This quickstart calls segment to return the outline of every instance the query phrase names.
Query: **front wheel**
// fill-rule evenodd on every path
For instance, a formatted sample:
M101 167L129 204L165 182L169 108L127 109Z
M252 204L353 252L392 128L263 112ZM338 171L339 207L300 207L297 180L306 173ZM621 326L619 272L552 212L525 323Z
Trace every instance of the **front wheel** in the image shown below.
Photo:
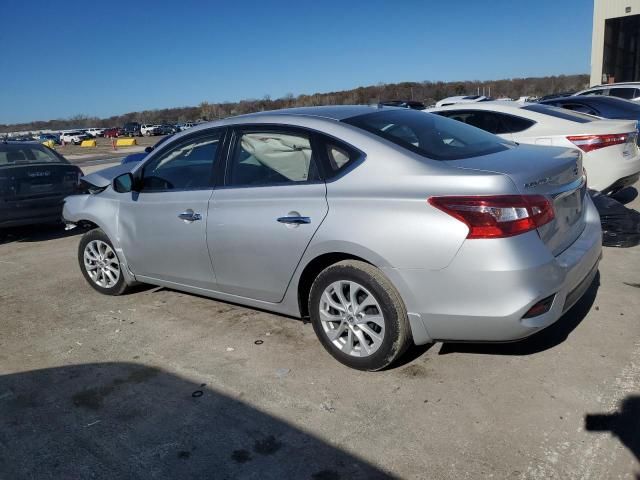
M129 287L125 280L119 259L111 242L105 233L100 229L95 229L86 233L81 239L78 251L78 259L82 273L87 281L94 289L103 294L110 295L120 295L126 292Z
M337 263L327 268L318 275L312 286L309 298L309 311L314 330L325 349L340 362L354 369L374 371L387 367L400 357L410 345L410 330L406 309L399 293L379 269L365 262L348 260Z

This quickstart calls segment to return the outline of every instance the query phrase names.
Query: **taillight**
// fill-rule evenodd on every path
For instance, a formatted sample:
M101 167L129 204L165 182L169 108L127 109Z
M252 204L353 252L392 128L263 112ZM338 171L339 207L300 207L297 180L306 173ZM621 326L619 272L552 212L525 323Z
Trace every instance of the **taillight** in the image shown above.
M636 132L630 132L628 133L596 135L585 135L569 136L566 138L583 151L588 152L609 146L624 144L628 142L632 136L636 135Z
M521 234L535 229L553 220L555 215L551 201L542 195L497 195L495 196L454 196L432 197L427 200L430 204L466 224L469 228L468 239L492 238L503 238Z

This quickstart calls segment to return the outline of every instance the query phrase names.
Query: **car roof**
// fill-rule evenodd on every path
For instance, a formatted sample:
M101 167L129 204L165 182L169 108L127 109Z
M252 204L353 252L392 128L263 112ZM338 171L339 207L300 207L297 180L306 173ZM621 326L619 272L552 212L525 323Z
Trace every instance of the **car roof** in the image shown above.
M400 108L391 106L375 105L336 105L330 106L298 107L252 113L235 117L231 117L228 119L239 118L245 119L252 117L260 118L261 116L272 115L312 116L339 121L349 118L386 109L392 109L407 110L404 108Z
M439 110L457 110L462 109L466 110L473 109L491 110L500 111L511 111L518 110L529 104L527 103L512 101L484 101L480 102L458 103L445 106L426 109L426 111Z
M540 101L541 104L562 103L571 103L612 104L617 104L621 105L629 103L633 104L632 102L616 97L596 95L574 95L566 97L561 97Z
M640 87L640 82L617 82L619 83L603 84L595 85L586 89L596 88L598 87L602 88L606 88L620 86L636 86Z

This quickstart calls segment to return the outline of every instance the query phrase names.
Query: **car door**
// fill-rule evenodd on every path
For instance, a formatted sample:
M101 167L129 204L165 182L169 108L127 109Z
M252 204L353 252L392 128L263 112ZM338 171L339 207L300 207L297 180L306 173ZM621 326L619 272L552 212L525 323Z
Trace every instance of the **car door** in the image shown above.
M136 192L129 193L127 199L122 201L119 211L119 219L121 243L129 266L136 276L208 289L215 289L215 277L206 242L206 229L209 200L213 191L214 170L222 149L217 147L223 143L225 129L217 129L194 134L167 145L150 158L136 175Z
M207 241L212 257L219 289L226 293L274 303L281 301L291 278L312 237L327 214L326 187L319 173L319 150L317 135L291 127L248 126L235 129L231 139L223 188L216 188L210 202L207 230Z

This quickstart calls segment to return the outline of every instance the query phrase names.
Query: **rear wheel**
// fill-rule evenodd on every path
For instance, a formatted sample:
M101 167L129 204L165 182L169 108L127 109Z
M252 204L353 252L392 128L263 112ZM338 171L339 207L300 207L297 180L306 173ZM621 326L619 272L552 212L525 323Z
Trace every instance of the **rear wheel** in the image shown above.
M309 311L314 330L325 349L340 362L352 368L373 371L382 369L390 365L402 355L410 344L410 330L405 306L398 292L380 270L367 263L359 261L343 261L329 267L320 273L312 285L309 300Z
M81 239L78 251L78 259L82 273L87 281L93 288L101 293L108 295L120 295L126 292L129 287L121 270L121 265L119 259L111 242L105 233L100 229L95 229L86 233Z

